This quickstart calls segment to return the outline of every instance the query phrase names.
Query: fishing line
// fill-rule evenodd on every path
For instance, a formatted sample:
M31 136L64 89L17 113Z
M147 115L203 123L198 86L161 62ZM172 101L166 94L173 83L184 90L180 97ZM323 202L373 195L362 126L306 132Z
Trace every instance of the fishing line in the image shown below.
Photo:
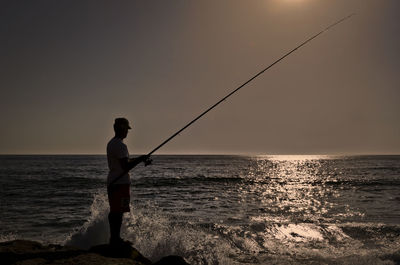
M221 99L198 116L182 128L168 138L158 146L146 155L150 156L151 155L171 140L176 136L195 122L207 113L213 109L228 98L245 86L269 69L300 48L320 35L331 28L348 19L356 13L353 13L341 19L330 25L318 33L309 38L305 41L293 49L288 52L284 55L262 70L256 74L248 80Z
M261 75L266 71L300 48L309 42L313 40L323 33L337 25L342 22L352 17L356 13L353 13L343 18L328 26L316 34L310 37L293 49L288 52L284 55L260 71L234 90L218 101L203 112L187 124L182 128L172 135L159 145L146 155L149 157L167 143L174 138L183 131L202 117L221 103L245 86ZM121 177L128 172L125 172L119 176L110 183L109 187L114 183ZM147 163L145 160L145 166Z

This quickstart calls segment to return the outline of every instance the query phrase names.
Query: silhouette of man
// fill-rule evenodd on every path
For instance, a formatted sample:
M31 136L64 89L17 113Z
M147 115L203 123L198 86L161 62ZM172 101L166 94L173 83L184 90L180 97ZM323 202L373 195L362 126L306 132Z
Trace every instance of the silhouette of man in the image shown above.
M123 141L123 139L127 137L128 131L131 128L127 119L123 118L116 118L114 124L115 136L107 143L107 156L109 171L107 179L107 188L110 211L108 217L110 229L110 244L115 245L126 243L126 241L122 240L120 236L120 229L122 224L123 212L130 212L130 181L129 170L133 168L143 161L147 166L150 162L149 156L144 155L134 159L130 159L127 147Z

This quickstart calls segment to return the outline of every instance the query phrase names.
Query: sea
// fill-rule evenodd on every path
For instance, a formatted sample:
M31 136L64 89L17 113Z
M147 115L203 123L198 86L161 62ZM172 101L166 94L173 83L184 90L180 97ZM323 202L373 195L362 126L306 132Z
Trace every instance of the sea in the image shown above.
M168 255L181 255L191 264L222 264L226 265L245 264L400 264L400 156L297 156L183 155L155 155L151 166L140 165L131 171L131 212L124 215L122 237L131 241L134 247L153 261ZM105 155L0 155L0 241L19 239L35 240L47 244L71 245L84 248L109 242L109 231L107 217L109 209L106 193L107 160Z

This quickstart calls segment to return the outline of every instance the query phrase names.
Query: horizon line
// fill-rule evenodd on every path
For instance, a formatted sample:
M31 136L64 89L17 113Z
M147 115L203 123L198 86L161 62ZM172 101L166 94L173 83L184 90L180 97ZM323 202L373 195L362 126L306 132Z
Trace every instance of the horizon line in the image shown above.
M241 152L235 153L209 153L202 152L198 153L165 153L153 154L152 156L164 155L167 156L196 156L194 155L203 156L381 156L399 156L400 153L366 153L368 152L362 153L300 153L302 154L296 153L289 154L287 153L239 153ZM106 156L106 153L0 153L0 156L36 156L34 155L41 156L39 155L46 156L60 156L64 155L79 156ZM132 154L129 156L138 156L144 154L136 153Z

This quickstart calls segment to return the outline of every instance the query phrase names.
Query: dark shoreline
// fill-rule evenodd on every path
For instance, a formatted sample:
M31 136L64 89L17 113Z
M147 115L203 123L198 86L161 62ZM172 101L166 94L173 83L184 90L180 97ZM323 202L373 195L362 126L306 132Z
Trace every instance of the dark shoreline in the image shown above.
M0 259L2 265L15 264L37 265L46 264L66 264L93 265L97 264L112 265L167 265L171 264L178 265L189 265L182 257L176 256L167 256L158 261L153 263L130 245L119 246L118 248L107 245L100 245L94 246L88 250L85 250L69 246L53 245L55 244L43 245L39 242L26 240L14 240L0 243Z

